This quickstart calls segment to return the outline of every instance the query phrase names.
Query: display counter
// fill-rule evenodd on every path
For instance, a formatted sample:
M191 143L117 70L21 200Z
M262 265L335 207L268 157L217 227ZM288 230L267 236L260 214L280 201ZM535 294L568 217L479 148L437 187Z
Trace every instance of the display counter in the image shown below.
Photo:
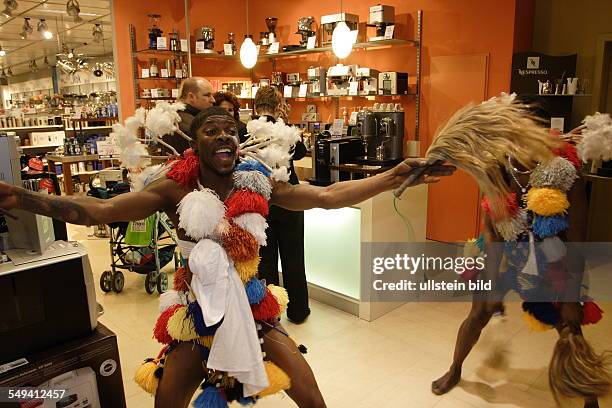
M305 265L310 297L314 299L360 317L365 320L371 321L398 307L399 303L383 302L368 302L369 293L361 293L362 282L361 259L362 245L373 242L425 242L428 186L421 185L406 190L401 200L396 201L398 209L405 219L406 224L395 211L392 191L386 192L353 206L332 210L314 209L306 211L304 219Z

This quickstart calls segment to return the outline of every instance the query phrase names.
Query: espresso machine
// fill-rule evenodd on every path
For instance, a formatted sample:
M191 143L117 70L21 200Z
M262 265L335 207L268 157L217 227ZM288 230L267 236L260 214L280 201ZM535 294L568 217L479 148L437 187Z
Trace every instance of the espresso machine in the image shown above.
M333 31L336 26L339 22L344 21L347 25L351 31L357 30L359 23L359 16L355 14L345 13L335 13L337 14L326 15L321 17L321 46L327 46L331 45L332 41L332 37Z
M350 172L341 171L329 167L342 164L351 163L355 163L356 159L364 154L364 146L361 139L353 137L336 138L332 138L330 131L323 131L314 135L315 139L313 154L314 178L306 180L314 185L325 186L340 181L349 180L351 176Z
M315 31L312 30L312 25L314 22L314 17L310 16L306 17L301 17L298 21L298 30L295 34L301 34L300 47L304 48L307 46L308 38L315 35Z
M359 86L358 89L359 95L376 95L378 92L378 83L379 71L371 68L363 67L359 67L356 73L356 77L359 82Z
M376 165L387 166L397 164L403 160L404 128L404 111L399 110L384 108L384 110L375 111L368 109L363 110L357 114L357 132L360 136L365 149L365 156L359 158L357 162L370 165Z
M318 96L326 94L326 69L322 67L310 67L307 71L307 78L309 83L308 90L308 96Z
M215 32L214 28L205 26L199 28L195 30L194 36L197 42L204 42L204 46L202 52L203 53L215 53L214 46Z
M278 41L277 38L275 31L276 27L277 27L278 19L277 17L267 17L265 20L267 28L268 28L268 42L267 46Z
M386 27L395 24L395 11L393 6L383 5L378 4L369 8L369 17L367 27L375 27L375 36L369 37L368 41L377 41L385 39Z
M215 53L214 46L215 32L214 28L205 26L199 28L195 30L194 36L197 42L204 42L204 48L199 53Z
M357 65L348 65L338 64L327 69L327 95L332 96L341 96L349 94L350 83L356 80Z

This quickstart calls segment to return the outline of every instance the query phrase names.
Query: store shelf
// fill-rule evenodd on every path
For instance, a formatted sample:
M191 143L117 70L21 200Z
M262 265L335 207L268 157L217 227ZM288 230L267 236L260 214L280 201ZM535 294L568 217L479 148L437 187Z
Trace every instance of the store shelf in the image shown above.
M49 149L54 149L60 146L61 145L38 145L34 146L20 146L21 149L25 151L26 150L30 150Z
M180 51L166 50L146 49L142 49L144 50L139 50L134 53L136 55L160 55L158 54L164 55L174 54L173 55L179 54L186 55L187 53L188 52Z
M60 125L46 125L42 126L36 126L20 127L4 128L0 128L0 132L3 131L25 130L34 129L42 129L57 128L61 128L64 126Z
M92 122L111 121L117 121L119 117L93 117L89 118L71 119L72 121L77 122L81 122L85 123Z
M175 100L178 98L170 97L166 97L146 98L140 97L142 98L137 98L137 100Z
M288 97L284 99L291 100L300 100L311 99L315 100L320 99L347 99L349 100L353 98L374 98L397 97L401 97L416 96L416 92L412 92L405 94L398 94L376 95L323 95L317 96L295 97ZM239 100L252 100L255 98L249 97L238 97Z
M108 125L106 126L95 126L79 128L67 128L64 130L71 131L78 131L97 130L108 130L112 129L112 125Z
M202 58L215 59L234 60L238 61L240 60L238 55L227 55L215 53L193 53L191 58Z
M155 81L164 80L171 80L176 81L176 80L180 81L184 79L185 78L167 77L150 77L144 78L140 77L135 79L140 80L157 80Z
M592 97L592 95L590 94L584 94L566 95L546 94L521 94L526 96L541 97Z
M79 172L75 173L71 173L71 176L76 176L87 175L89 176L98 174L101 171L99 170L93 170L91 171ZM63 174L57 176L57 178L65 176Z

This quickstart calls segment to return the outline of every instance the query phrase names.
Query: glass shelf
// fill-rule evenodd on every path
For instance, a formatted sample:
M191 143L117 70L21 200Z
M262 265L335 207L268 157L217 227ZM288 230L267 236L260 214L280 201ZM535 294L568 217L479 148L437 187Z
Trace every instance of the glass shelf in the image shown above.
M137 80L170 80L174 81L178 80L179 81L184 79L185 78L167 77L148 77L146 78L138 77Z
M168 54L183 54L183 55L187 54L187 52L181 51L164 50L148 49L144 49L142 50L138 50L133 54L140 55L153 54L151 55L159 54L163 54L161 55Z
M176 100L176 98L172 97L158 97L152 98L154 97L150 97L144 98L146 97L140 97L142 98L137 98L137 100Z
M550 94L522 94L526 96L541 97L592 97L592 94L576 94L572 95L566 94L562 95Z
M288 97L283 99L292 100L303 100L310 99L314 100L327 99L339 99L362 98L374 98L397 97L401 97L416 96L416 93L412 92L405 94L398 94L376 95L325 95L317 96L295 97ZM243 100L252 100L255 98L249 97L238 97L238 99Z

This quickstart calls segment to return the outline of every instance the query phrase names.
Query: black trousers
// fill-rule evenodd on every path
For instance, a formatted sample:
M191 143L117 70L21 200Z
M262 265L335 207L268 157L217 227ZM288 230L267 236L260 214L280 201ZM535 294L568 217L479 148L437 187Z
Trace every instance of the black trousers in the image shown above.
M278 257L280 252L281 263L283 274L283 285L288 292L289 300L287 315L291 320L300 321L306 318L310 312L304 261L304 211L291 211L275 206L271 206L267 221L269 226L266 231L267 237L267 245L260 248L260 254L261 260L258 271L260 279L265 279L268 284L279 285Z

